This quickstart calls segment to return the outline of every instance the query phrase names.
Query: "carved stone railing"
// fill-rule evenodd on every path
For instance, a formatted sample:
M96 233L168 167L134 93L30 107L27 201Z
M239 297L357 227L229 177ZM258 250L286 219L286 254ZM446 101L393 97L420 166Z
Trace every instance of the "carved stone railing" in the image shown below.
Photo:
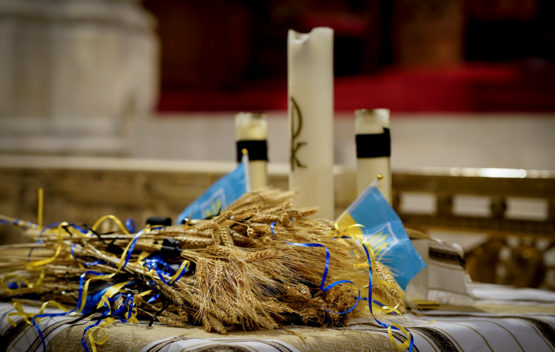
M484 233L505 236L509 235L547 237L555 238L555 189L555 172L535 170L501 169L441 168L422 168L409 172L394 172L393 177L393 188L396 194L394 203L394 207L406 225L426 230L447 230ZM548 211L544 220L531 220L506 217L508 198L521 198L541 200L548 204ZM433 214L423 214L403 212L400 202L402 194L412 192L429 193L435 196L436 209ZM480 196L489 198L489 216L472 216L456 214L453 210L453 203L456 196Z
M493 237L480 246L469 249L466 258L470 275L478 281L505 283L523 286L555 288L555 284L543 282L549 269L542 256L555 242L555 173L547 171L496 169L436 169L424 168L411 171L393 172L394 207L406 226L427 231L449 231L482 233ZM35 222L37 217L37 189L44 188L44 222L67 221L90 224L103 215L112 214L122 219L133 218L140 227L148 216L168 216L174 219L191 202L219 178L234 168L236 163L193 162L91 158L0 156L0 214ZM356 197L354 169L345 167L335 167L335 216L339 215ZM536 199L548 204L543 218L530 219L506 216L512 198ZM481 196L487 199L490 210L480 215L465 215L453 210L459 196ZM402 200L412 193L426 193L434 199L435 206L427 213L406 208ZM269 164L269 184L280 189L287 189L288 166ZM22 240L4 226L0 226L0 242ZM548 242L547 246L535 246L538 239ZM505 238L512 237L519 239L513 244ZM502 259L503 247L510 254Z
M514 285L518 287L538 287L555 290L555 279L549 272L555 270L555 266L546 265L546 257L555 245L555 173L550 171L503 169L449 169L425 168L409 172L397 172L393 174L394 206L405 226L427 231L453 231L461 233L480 233L490 236L478 245L467 249L465 256L468 272L474 281ZM431 194L435 201L435 210L427 214L403 210L402 196L414 192ZM489 206L484 215L467 215L454 212L454 201L460 196L475 196L485 198ZM514 216L509 217L509 200L525 199L543 203L545 212L541 214L534 214L534 219L527 219Z
M11 216L32 220L36 219L37 189L43 186L45 194L45 221L55 221L66 219L82 222L90 222L107 213L114 213L121 217L133 217L142 221L146 216L163 215L174 217L210 185L234 167L235 163L136 160L124 159L0 156L0 213ZM551 237L555 235L555 173L549 171L498 169L455 169L421 168L414 171L393 172L394 207L407 226L427 230L447 230L484 233L492 235L521 235L541 237ZM548 212L544 220L506 218L507 199L511 197L542 200L548 203ZM356 198L354 169L342 167L335 167L335 181L336 217ZM490 201L490 216L472 216L456 214L453 210L453 203L456 197L470 195L488 197ZM434 197L436 205L434 212L426 214L404 210L401 201L404 195L413 193L427 193ZM270 185L283 189L287 189L287 166L269 164Z

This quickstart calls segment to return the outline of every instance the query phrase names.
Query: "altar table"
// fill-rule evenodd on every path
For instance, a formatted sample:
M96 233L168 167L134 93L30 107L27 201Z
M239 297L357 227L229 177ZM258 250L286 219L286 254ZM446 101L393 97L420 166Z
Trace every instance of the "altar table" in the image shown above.
M472 291L477 300L475 307L440 306L440 309L416 314L405 314L406 322L398 316L394 321L408 328L414 336L414 352L424 352L459 351L463 352L478 351L555 351L555 292L513 288L506 286L483 284L472 284ZM320 328L297 325L271 331L264 330L254 332L234 331L224 335L205 332L202 327L173 328L157 324L140 323L135 325L116 322L105 327L107 342L97 346L97 351L123 351L160 352L189 351L201 352L230 351L378 351L397 351L389 339L386 329L381 328L372 320L367 317L352 319L348 327L332 328ZM85 351L81 343L84 328L94 323L89 321L67 324L75 321L75 315L43 319L39 323L47 343L47 351ZM0 303L0 351L43 351L42 342L33 326L25 323L20 317L13 318L19 323L15 328L6 321L7 313L14 311L12 303ZM406 341L403 334L394 331L395 342L400 343ZM26 306L25 310L29 312L38 311L38 307Z

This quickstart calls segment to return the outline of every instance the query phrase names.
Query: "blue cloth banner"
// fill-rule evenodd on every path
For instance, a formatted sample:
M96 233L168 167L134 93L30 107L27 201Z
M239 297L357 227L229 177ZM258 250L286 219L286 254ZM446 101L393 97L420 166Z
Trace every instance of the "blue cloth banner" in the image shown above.
M224 210L232 203L239 198L245 193L250 191L250 183L248 171L248 156L244 153L242 162L232 171L220 179L184 210L177 218L177 224L181 223L183 219L191 217L191 219L204 219Z
M383 196L376 186L375 181L351 204L337 220L340 227L345 229L352 225L357 224L363 225L367 231L359 227L352 227L349 232L361 234L367 243L371 245L379 261L390 268L396 280L403 290L405 289L411 279L419 273L426 265L413 246L407 234L399 217Z

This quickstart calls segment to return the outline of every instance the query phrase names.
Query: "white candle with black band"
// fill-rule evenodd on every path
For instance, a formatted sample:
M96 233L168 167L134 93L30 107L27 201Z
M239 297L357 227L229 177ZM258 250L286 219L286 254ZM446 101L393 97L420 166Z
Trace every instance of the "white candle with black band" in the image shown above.
M355 125L357 156L357 194L359 195L377 178L381 178L377 185L378 188L386 200L391 204L391 174L390 167L391 145L390 132L389 109L375 109L373 110L359 110L355 111Z
M262 113L238 113L235 117L236 142L237 154L237 162L241 162L244 148L247 150L249 158L249 173L251 190L255 190L266 187L268 183L267 178L267 164L268 160L267 145L267 124L266 115Z
M290 155L290 164L291 168L289 180L290 189L300 192L295 201L296 207L311 206L320 206L320 216L334 220L333 140L333 29L320 27L314 29L309 33L303 34L290 30L288 36L288 85L289 107Z

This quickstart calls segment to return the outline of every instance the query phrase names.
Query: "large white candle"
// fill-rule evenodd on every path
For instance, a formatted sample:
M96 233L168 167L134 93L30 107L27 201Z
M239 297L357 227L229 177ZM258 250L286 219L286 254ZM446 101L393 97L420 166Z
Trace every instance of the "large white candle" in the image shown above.
M330 219L334 219L333 147L333 29L320 27L313 29L309 34L301 34L289 29L288 36L288 84L289 106L290 154L291 170L289 180L290 189L301 192L296 200L296 206L319 206L321 210L319 216Z
M373 110L356 110L355 128L357 148L357 192L359 196L380 174L383 178L376 185L386 200L391 204L391 182L390 160L391 146L389 130L390 130L389 109L377 109Z
M235 116L235 125L238 160L240 162L243 148L247 149L249 156L249 173L251 186L251 190L256 190L262 188L267 187L267 163L268 159L267 152L267 124L266 115L262 113L240 113Z

